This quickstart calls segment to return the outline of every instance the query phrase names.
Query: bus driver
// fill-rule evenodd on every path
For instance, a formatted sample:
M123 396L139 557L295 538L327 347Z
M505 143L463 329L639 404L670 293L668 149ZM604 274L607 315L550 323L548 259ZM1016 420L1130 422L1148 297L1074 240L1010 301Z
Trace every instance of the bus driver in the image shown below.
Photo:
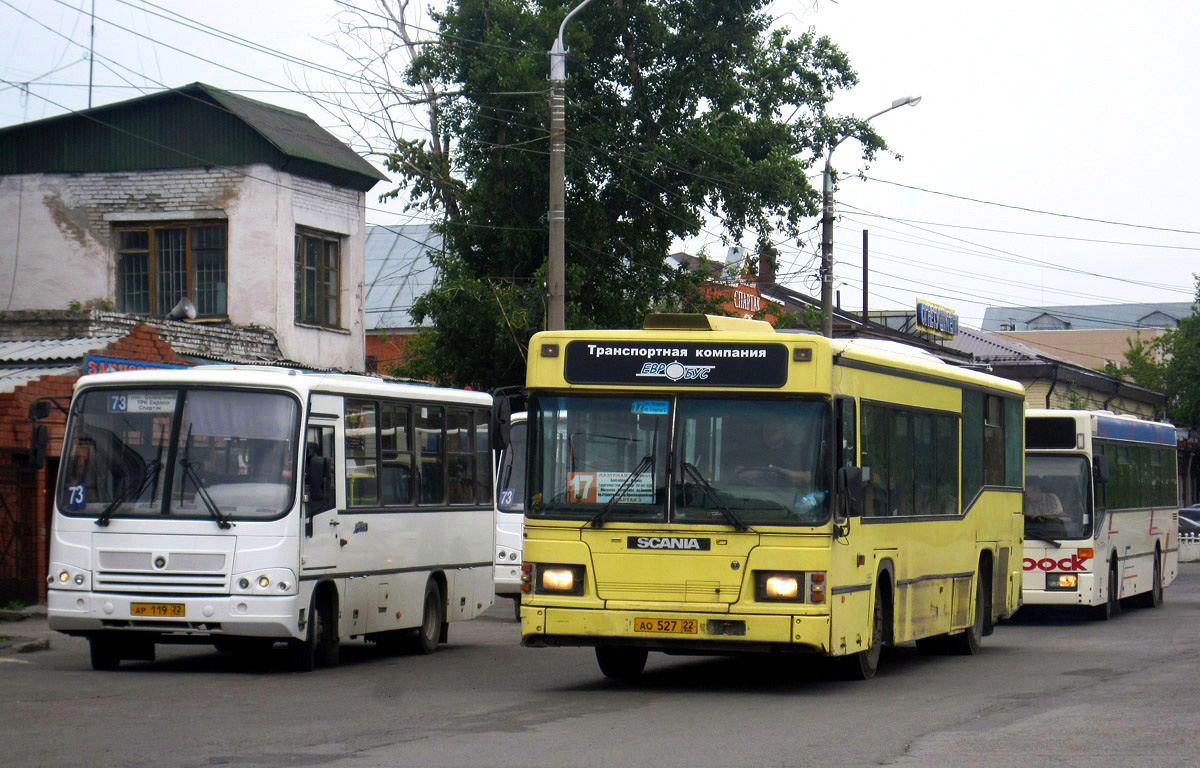
M794 468L805 464L801 456L800 446L787 439L787 423L784 419L767 417L762 422L762 441L759 445L758 456L767 459L766 465L737 466L734 470L739 481L747 483L760 483L768 485L808 486L813 478L810 470Z

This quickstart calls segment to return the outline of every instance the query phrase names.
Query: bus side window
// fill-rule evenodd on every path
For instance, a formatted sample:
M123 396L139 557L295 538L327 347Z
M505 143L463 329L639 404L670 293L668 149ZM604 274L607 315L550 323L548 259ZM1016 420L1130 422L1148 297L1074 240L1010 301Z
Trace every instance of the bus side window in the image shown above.
M855 401L850 398L838 398L836 402L839 455L837 464L838 468L857 466L857 417Z

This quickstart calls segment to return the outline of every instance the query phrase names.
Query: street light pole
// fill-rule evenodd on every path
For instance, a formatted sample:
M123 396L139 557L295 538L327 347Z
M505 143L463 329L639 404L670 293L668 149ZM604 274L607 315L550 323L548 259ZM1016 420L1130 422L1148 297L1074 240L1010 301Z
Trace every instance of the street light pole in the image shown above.
M833 183L831 161L833 153L844 140L851 138L854 134L847 134L832 145L827 153L823 176L822 234L821 247L821 289L822 335L832 339L833 303L833 224L834 214ZM910 105L914 106L920 102L921 96L908 96L896 100L887 108L867 117L863 122L867 122L885 113L903 106Z
M563 40L564 29L573 16L592 1L584 0L569 12L560 25L558 35L550 52L550 145L549 168L549 208L548 213L549 233L547 278L548 288L547 330L565 330L565 119L566 51Z

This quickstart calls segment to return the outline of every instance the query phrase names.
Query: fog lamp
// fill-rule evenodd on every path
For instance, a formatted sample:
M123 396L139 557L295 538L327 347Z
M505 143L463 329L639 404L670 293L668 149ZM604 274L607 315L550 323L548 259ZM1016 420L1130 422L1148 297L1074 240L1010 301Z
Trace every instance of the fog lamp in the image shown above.
M59 574L59 582L66 583L70 579L70 575L68 571L64 570Z
M270 582L269 578L265 575L261 575L257 581L259 588L266 588L269 586Z

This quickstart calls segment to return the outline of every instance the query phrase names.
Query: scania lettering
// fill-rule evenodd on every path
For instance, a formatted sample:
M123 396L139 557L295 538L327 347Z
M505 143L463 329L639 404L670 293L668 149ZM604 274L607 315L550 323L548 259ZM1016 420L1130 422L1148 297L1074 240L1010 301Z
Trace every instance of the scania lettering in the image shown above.
M754 652L816 654L860 680L874 675L883 646L916 641L922 651L975 653L995 622L1012 615L1018 604L1023 555L1021 511L1023 388L1012 382L946 364L921 350L886 342L831 339L776 331L767 323L736 318L663 315L649 317L641 331L559 331L536 334L530 342L527 373L529 453L521 614L522 643L529 647L593 646L602 674L623 679L641 674L649 651L686 654ZM713 365L706 379L688 379L681 370L700 360ZM587 350L628 350L634 353L599 357ZM661 356L661 350L683 351L687 355Z
M682 549L695 550L708 549L708 541L704 540L704 547L701 546L701 540L694 538L643 537L636 537L636 548L643 549Z
M1024 602L1031 604L1084 607L1095 619L1109 619L1126 605L1158 606L1162 601L1164 588L1172 582L1178 571L1177 468L1175 429L1172 425L1096 411L1031 409L1026 414L1026 436Z
M383 382L377 378L257 367L203 366L193 369L93 374L79 379L70 407L51 532L48 610L50 628L89 639L93 667L114 670L125 659L153 659L157 643L210 643L223 651L265 651L278 642L286 644L290 663L298 671L337 661L340 642L360 638L429 654L448 638L448 624L478 616L493 602L492 556L495 539L491 450L492 397L482 393Z

